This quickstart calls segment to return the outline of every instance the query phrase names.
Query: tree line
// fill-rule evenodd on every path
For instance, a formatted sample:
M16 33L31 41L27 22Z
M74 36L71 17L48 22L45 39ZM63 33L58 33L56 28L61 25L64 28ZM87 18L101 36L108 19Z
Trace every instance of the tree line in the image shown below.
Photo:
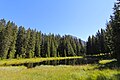
M74 56L78 56L83 55L84 52L85 54L84 44L83 46L82 40L72 36L71 35L67 35L61 36L58 34L59 35L49 34L47 35L42 33L41 31L38 31L31 29L30 28L26 30L23 26L17 27L18 26L14 23L9 21L7 22L3 19L1 19L0 22L0 58L3 59L20 58L25 58L42 57L59 57Z
M103 29L102 28L100 32L98 29L98 33L97 31L96 35L89 36L88 39L87 43L85 44L87 44L86 49L86 53L87 55L91 55L103 53L109 53L110 51L106 41L106 35L107 37L105 30Z
M120 62L120 0L116 0L118 1L114 4L113 13L110 17L110 21L108 23L107 21L106 28L107 29L101 29L101 31L98 31L95 36L94 34L92 37L90 35L88 38L86 49L86 53L87 55L91 55L103 53L105 54L106 53L111 53L113 58L115 58L119 61L117 62Z

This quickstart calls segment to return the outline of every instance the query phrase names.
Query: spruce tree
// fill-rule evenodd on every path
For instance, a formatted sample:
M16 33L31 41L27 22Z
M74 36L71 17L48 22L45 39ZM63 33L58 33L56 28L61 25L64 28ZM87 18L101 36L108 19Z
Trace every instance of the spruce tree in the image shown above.
M89 35L86 47L86 54L89 55L92 53L92 40L90 36Z
M50 47L51 43L50 45L51 42L49 37L47 37L45 48L46 48L46 57L51 57L51 53L52 55ZM44 54L45 54L45 53L44 52Z
M51 44L51 50L50 48L51 52L51 57L57 57L57 52L54 41L52 41Z
M100 54L101 53L101 49L100 38L101 34L99 30L98 31L96 34L95 39L95 45L96 51L95 52L96 54Z
M40 47L41 43L41 32L36 32L36 36L35 47L35 55L33 56L38 57L42 56L40 55L41 53L41 45Z
M101 49L101 53L105 53L106 50L105 49L106 45L105 47L105 32L102 28L101 30L101 35L100 39Z
M67 56L76 56L76 53L75 55L74 50L72 46L68 40L66 44L67 46L66 45L67 51L66 49L67 53Z
M35 30L30 30L30 36L28 35L29 36L28 41L27 49L26 52L26 56L27 58L31 58L34 57L35 47L35 39L36 41L35 36L36 35Z
M8 52L7 58L14 58L15 56L16 48L15 44L16 45L17 34L18 30L16 25L14 23L10 23L12 24L12 28L11 41L10 46Z
M16 43L16 49L15 58L17 58L25 56L25 51L26 53L25 49L24 45L25 47L25 34L26 32L24 27L20 26L18 30L17 38Z
M79 40L77 39L75 40L76 44L76 51L77 49L76 55L79 56L81 55L81 50L82 46L80 38Z
M12 26L10 21L8 21L5 28L2 32L3 36L1 48L2 48L1 51L2 55L3 53L3 58L6 59L9 51L8 51L11 43L12 41Z
M2 43L4 36L3 32L4 34L5 24L6 26L6 21L3 19L1 19L0 22L0 58L3 58L4 53L2 52L3 50L2 48L3 42Z
M95 41L95 37L96 36L92 35L92 44L91 51L92 49L91 54L92 55L97 53L95 53L96 51L96 47L95 49L96 44Z
M112 25L111 23L112 30L112 43L113 41L112 45L113 53L116 58L117 58L118 62L120 62L120 44L119 46L120 42L120 0L117 1L119 2L115 3L113 10L114 8L114 13L112 17L114 19L111 19L111 20Z
M45 47L45 35L44 34L40 35L42 36L41 43L40 47L41 47L40 51L40 55L41 57L45 57L45 55L44 55L46 50L45 49L44 45Z
M112 38L113 34L112 36L112 31L111 22L110 22L106 24L106 44L108 48L107 52L109 53L113 53L113 49L112 46L113 42Z

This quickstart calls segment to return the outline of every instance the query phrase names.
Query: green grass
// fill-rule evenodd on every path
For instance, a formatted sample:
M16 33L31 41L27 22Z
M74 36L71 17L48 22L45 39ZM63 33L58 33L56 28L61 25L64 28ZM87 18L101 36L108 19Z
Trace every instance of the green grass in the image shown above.
M22 59L12 59L0 60L0 66L10 65L14 64L18 64L29 63L40 62L50 60L56 60L67 59L71 59L80 58L84 58L81 56L77 56L73 57L57 57L43 58L36 58Z
M21 66L23 67L0 67L0 80L120 80L120 70L112 70L108 69L100 70L96 69L97 65L90 65L74 66L63 66L59 65L61 66L39 66L38 68L38 66L34 68L26 69L28 68Z
M113 59L109 60L102 60L98 62L101 64L106 64L111 62L116 61L116 59Z
M115 59L109 60L103 60L99 61L99 64L87 65L82 65L70 66L70 65L68 66L64 65L52 66L48 66L40 65L42 66L37 66L34 68L27 68L24 66L7 66L5 67L4 65L18 64L25 63L30 63L43 61L50 60L68 59L79 58L84 58L79 56L80 57L60 57L52 58L54 57L50 58L38 58L22 59L17 59L1 60L0 63L1 67L0 68L0 80L120 80L120 70L119 68L109 69L109 65L115 63L114 65L116 65L117 64L113 61L117 61ZM105 66L103 67L108 66L108 68L104 68L100 66L104 66L103 65Z

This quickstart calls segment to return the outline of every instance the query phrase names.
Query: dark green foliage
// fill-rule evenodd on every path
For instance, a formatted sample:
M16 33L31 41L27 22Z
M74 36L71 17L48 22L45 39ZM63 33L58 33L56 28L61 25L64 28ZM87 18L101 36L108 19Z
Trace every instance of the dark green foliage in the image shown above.
M29 48L30 43L30 39L31 29L30 28L26 31L25 35L24 42L23 52L24 51L23 57L29 58L30 56L30 46Z
M81 39L76 39L75 42L76 44L76 48L77 52L76 50L76 55L78 55L79 56L84 54L85 52L84 45L83 47Z
M4 33L6 22L4 19L1 19L0 22L0 56L2 59L4 55L3 51L4 47L1 46L5 43L3 43Z
M2 44L3 50L3 54L5 55L2 57L6 59L9 52L10 51L8 51L12 41L12 26L10 22L11 21L7 22L6 27L3 33L4 36L2 37L4 37L2 43L3 41L3 46Z
M113 49L112 48L112 42L113 44L112 38L113 34L112 36L112 29L111 24L108 23L106 29L106 42L108 46L110 54L111 52L112 54Z
M75 37L68 35L63 36L61 37L60 35L48 34L50 35L42 34L42 33L35 30L31 30L30 28L26 30L25 29L24 27L20 26L18 30L17 24L16 26L13 22L8 21L6 24L6 21L3 19L1 19L0 22L0 55L1 59L16 58L25 58L42 57L60 57L75 56L84 55L85 51L84 45L83 45L81 40Z
M21 26L20 26L18 31L16 43L16 49L15 58L21 57L25 57L26 49L26 45L27 47L26 43L27 45L26 36L25 32L26 34L25 29L25 28Z
M28 43L26 52L26 56L27 58L31 58L34 57L35 45L35 39L36 41L35 36L36 34L34 30L30 30L30 35L28 39Z
M86 45L83 44L82 40L79 39L70 35L60 36L61 35L48 34L50 35L42 34L42 33L35 30L31 30L30 28L26 30L24 27L20 26L18 30L18 27L14 23L9 21L7 22L3 19L0 20L0 57L1 59L16 58L24 58L43 57L59 57L74 56L85 55L85 51L87 55L94 55L102 53L106 54L111 53L113 58L116 58L120 63L120 0L116 0L119 1L115 3L114 8L113 7L114 12L112 16L110 16L110 21L107 23L105 31L104 29L102 29L95 34L97 35L89 36Z
M101 32L98 31L97 35L94 37L93 35L91 39L89 36L87 43L87 47L86 48L87 54L94 54L98 53L96 54L102 53L106 53L104 54L109 53L111 53L113 58L116 58L120 64L120 0L117 0L117 1L114 6L113 11L114 9L114 12L112 16L110 16L110 21L107 23L106 30L101 29Z
M17 34L18 30L17 27L13 22L12 24L12 28L11 41L10 46L8 52L7 58L14 58L16 56L14 56L16 51L15 47L16 49L15 43L16 45Z
M106 47L105 44L106 46L105 39L105 32L102 28L101 30L101 34L100 39L101 51L101 53L105 53L106 52L105 47Z
M112 43L109 45L112 51L110 52L112 52L114 57L117 58L118 62L120 62L120 0L117 1L119 2L115 3L113 10L114 9L113 17L112 15L111 17L110 26L106 28L110 28L106 30L110 30L111 28L111 34L108 34L112 36L107 39L110 39L109 43L110 42Z
M83 55L85 52L84 47L81 40L76 38L69 35L67 35L63 36L60 40L60 43L58 47L58 51L56 52L58 52L60 56L74 56Z
M67 42L66 43L66 48L67 56L75 56L76 55L72 46L69 41Z
M60 39L60 43L58 47L58 52L60 57L61 56L66 57L66 42L64 37Z
M45 48L46 44L45 37L47 36L42 34L42 39L40 47L41 47L40 52L41 57L45 57L46 55L46 46Z
M96 35L95 37L94 34L91 38L90 35L87 42L87 46L86 49L88 56L90 53L90 55L103 53L106 54L104 53L109 53L110 52L107 42L107 36L105 30L101 29L101 33L99 30Z
M44 48L45 52L44 54L46 54L45 57L50 57L51 56L50 52L51 54L50 46L51 48L50 44L51 46L50 42L51 43L50 39L47 35L44 47L46 48Z
M89 55L92 53L92 48L91 50L92 46L92 40L90 36L89 35L86 47L86 54Z
M52 40L51 45L51 51L50 49L51 53L50 52L51 56L52 57L56 57L57 55L57 51L55 45L55 44Z
M6 23L7 22L3 19L1 20L0 21L0 47L1 45L0 50L0 57L5 59L8 58L14 58L15 52L16 52L15 47L17 35L17 27L14 23L9 21Z
M35 52L34 56L36 57L40 57L41 51L41 45L40 47L41 43L41 32L38 32L37 31L36 36L35 48Z

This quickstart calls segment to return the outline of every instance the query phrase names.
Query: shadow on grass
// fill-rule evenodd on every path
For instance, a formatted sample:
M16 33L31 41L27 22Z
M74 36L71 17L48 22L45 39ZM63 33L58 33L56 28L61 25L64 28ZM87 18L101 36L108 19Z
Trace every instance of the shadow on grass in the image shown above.
M113 59L111 56L107 55L99 55L99 56L87 55L88 56L84 56L84 58L88 58L101 60L112 59Z
M104 75L98 75L96 80L120 80L120 74L115 74L111 77L107 77Z
M120 65L117 61L113 61L105 64L98 64L98 69L101 69L99 70L104 69L120 69Z
M106 76L104 75L98 75L96 80L108 80Z
M111 76L109 76L109 77L103 74L100 74L95 77L97 78L94 78L90 76L85 80L120 80L120 74L114 74Z
M114 80L120 80L120 74L116 74L113 76Z

